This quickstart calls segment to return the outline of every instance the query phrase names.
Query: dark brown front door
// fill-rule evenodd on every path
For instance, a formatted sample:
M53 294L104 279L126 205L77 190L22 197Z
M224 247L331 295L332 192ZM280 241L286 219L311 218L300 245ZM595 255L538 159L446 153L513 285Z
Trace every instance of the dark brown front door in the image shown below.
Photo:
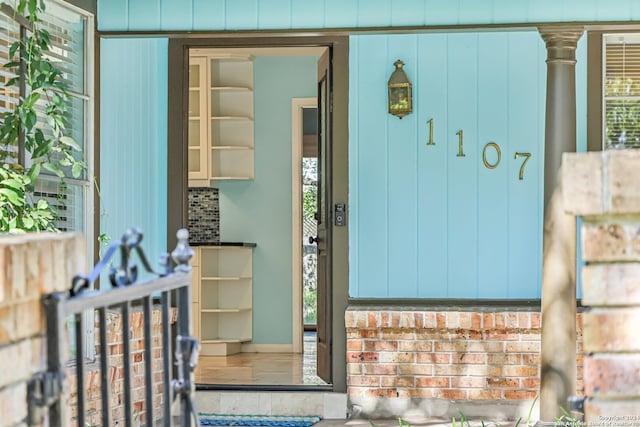
M318 61L318 187L317 238L317 375L328 383L332 383L332 370L331 357L332 345L331 332L332 328L331 283L331 232L332 218L331 177L331 109L331 95L330 50L328 48Z

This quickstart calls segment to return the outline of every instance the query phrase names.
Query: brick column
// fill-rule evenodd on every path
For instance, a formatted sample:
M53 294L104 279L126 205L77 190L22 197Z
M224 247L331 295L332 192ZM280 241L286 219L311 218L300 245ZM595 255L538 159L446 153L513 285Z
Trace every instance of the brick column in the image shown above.
M612 151L563 155L564 204L569 213L583 216L584 222L581 232L583 260L587 263L583 271L583 303L590 308L583 316L583 333L585 356L584 364L585 408L585 421L594 425L640 425L640 340L637 335L640 324L640 185L640 150L618 150Z

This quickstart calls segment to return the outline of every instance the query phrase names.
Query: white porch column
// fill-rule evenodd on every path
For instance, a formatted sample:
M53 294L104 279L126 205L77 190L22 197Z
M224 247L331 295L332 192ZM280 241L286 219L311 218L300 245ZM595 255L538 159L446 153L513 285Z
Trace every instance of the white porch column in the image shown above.
M575 393L576 381L576 297L575 272L575 218L564 213L561 194L562 188L559 178L562 152L576 152L576 125L575 52L577 43L583 32L583 26L541 26L539 31L547 46L547 73L544 180L544 204L545 220L543 244L542 301L541 368L540 421L549 422L562 415L560 408L567 408L567 398Z

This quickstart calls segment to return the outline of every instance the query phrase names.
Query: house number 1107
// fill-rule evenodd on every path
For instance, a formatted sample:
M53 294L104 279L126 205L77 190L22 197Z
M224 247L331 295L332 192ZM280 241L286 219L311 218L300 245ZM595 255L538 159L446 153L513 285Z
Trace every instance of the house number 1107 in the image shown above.
M482 158L484 166L488 169L496 169L499 165L501 161L501 148L496 142L488 142L484 147L482 153ZM531 153L516 152L513 159L524 158L519 170L518 179L523 181L526 164L531 157ZM456 134L458 137L458 152L455 157L465 157L464 151L463 132L461 128ZM427 145L432 146L436 145L433 138L434 128L434 120L433 118L427 121L429 128ZM496 157L494 161L487 160L487 152L490 150L495 151Z

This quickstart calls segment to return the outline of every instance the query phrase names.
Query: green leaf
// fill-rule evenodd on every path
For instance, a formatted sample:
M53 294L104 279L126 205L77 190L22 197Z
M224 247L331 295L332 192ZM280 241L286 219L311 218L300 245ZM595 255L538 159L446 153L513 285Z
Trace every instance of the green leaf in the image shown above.
M39 199L37 203L37 209L40 210L45 210L49 209L49 205L47 201L43 199Z
M20 41L16 41L14 42L13 42L9 50L9 58L13 58L16 53L20 47L21 44Z
M82 172L85 167L83 163L79 162L77 162L73 164L72 169L72 174L74 178L78 178L81 176Z
M23 225L25 229L30 230L34 228L35 223L34 219L28 216L26 216L22 218L22 225Z
M36 125L37 121L37 116L35 112L33 111L28 111L26 115L26 117L24 121L25 125L26 128L30 130Z
M31 182L35 182L36 178L40 175L41 167L40 163L34 163L29 170L29 171L27 175L30 181Z
M43 162L43 167L49 171L55 174L59 177L61 178L65 177L63 172L57 164L49 162L45 162L44 164Z
M72 138L67 136L63 136L59 139L62 144L63 144L70 147L75 150L80 152L82 149L79 144L77 144L75 140Z
M33 150L32 157L35 158L39 158L43 156L49 152L53 146L54 142L52 140L48 140L36 145L38 146Z
M23 206L24 202L20 197L19 193L11 189L7 188L0 188L0 195L4 195L9 201L11 203L14 205L19 206Z
M23 102L23 104L24 108L28 108L31 109L40 98L40 93L36 91L30 94Z

